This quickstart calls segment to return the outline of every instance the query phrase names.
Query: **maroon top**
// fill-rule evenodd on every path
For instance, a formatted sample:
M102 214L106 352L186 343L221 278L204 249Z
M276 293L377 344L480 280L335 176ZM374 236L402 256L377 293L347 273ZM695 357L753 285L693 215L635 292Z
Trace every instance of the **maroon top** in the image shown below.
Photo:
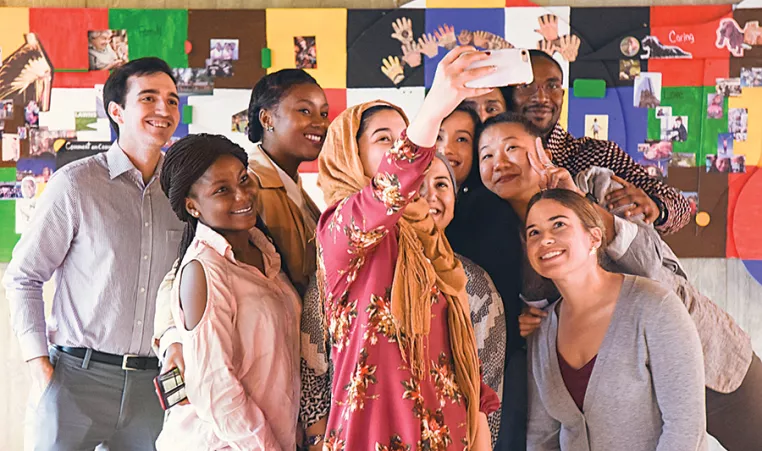
M581 369L576 369L569 365L563 357L560 352L557 352L560 370L562 378L567 389L578 408L582 411L586 392L589 381L597 356L595 356L586 364Z

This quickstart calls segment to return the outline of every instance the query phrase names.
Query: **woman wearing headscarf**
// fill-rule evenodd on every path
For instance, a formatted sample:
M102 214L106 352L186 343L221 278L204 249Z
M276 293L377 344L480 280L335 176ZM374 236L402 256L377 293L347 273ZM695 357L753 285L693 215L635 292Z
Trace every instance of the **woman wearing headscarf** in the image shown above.
M466 69L471 64L488 56L467 46L453 49L439 64L432 88L415 120L409 126L403 112L397 107L379 100L349 108L331 124L319 161L318 183L329 206L317 226L319 285L333 371L331 403L322 450L461 449L490 450L490 437L486 414L497 408L496 394L481 382L476 344L465 289L467 278L443 233L436 227L426 201L417 194L433 156L439 124L465 97L483 94L489 90L465 88L467 82L491 72L494 68Z

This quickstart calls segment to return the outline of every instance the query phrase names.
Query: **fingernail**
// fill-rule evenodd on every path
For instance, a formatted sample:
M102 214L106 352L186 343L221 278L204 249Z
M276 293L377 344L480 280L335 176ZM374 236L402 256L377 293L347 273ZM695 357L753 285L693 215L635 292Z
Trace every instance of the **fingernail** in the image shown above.
M489 56L491 53L490 51L485 51L485 54Z
M613 205L612 204L608 204L607 207L607 209L611 210L613 207Z

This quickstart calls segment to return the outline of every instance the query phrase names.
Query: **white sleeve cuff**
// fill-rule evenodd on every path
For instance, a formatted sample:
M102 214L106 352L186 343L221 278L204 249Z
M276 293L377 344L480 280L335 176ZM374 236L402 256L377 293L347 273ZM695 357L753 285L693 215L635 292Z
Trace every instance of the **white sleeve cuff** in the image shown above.
M21 355L24 361L28 361L32 359L49 355L48 343L46 334L41 332L30 332L18 337L21 351Z
M614 221L615 237L608 245L606 249L607 254L615 261L619 260L627 252L638 232L638 225L614 215Z
M174 327L170 327L172 328L167 329L160 339L157 354L160 360L163 362L167 348L171 345L177 343L183 343L179 331Z

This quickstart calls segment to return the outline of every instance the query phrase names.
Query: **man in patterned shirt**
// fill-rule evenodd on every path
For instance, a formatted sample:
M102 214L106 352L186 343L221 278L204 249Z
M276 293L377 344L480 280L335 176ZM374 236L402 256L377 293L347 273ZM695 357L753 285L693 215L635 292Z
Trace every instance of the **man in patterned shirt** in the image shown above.
M501 88L509 109L523 115L543 131L546 148L552 153L554 163L569 170L573 176L591 166L607 167L615 172L617 181L625 187L606 196L611 209L632 204L627 216L645 215L646 221L653 224L662 234L671 234L685 226L690 221L690 208L688 203L678 191L649 176L645 169L637 163L614 142L587 138L577 139L561 127L558 122L563 104L564 91L562 83L563 73L560 65L546 53L538 50L530 50L534 75L532 84Z

